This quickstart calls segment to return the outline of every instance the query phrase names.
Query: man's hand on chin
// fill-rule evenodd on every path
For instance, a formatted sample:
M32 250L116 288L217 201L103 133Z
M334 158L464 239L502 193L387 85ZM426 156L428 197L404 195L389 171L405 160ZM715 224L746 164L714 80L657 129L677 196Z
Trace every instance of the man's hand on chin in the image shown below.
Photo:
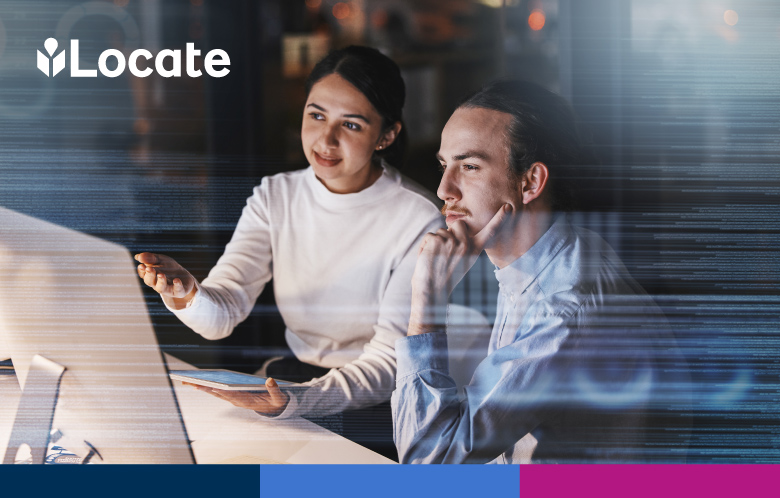
M425 236L421 244L415 269L412 279L412 302L408 336L440 331L446 323L446 312L447 302L453 289L474 264L486 245L497 233L513 208L508 204L504 204L496 213L486 226L473 236L469 236L465 221L457 220L449 229L440 229Z

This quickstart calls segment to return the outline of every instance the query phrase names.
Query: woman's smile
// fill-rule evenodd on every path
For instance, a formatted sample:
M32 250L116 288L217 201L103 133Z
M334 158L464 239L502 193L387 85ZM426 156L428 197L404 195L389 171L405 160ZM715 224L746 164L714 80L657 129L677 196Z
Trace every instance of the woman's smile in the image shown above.
M337 157L329 156L321 154L315 151L312 151L314 159L320 166L327 167L331 167L335 166L341 162L341 158Z

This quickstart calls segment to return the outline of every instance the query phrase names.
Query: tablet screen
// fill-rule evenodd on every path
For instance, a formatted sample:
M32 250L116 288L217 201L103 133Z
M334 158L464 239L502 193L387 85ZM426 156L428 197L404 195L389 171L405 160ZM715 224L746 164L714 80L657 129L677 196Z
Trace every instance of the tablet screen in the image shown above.
M181 376L229 385L264 385L266 378L235 372L222 370L218 371L212 370L174 370L169 373Z
M242 373L225 370L206 369L202 370L173 370L168 373L172 379L199 385L221 389L234 390L265 390L265 384L266 378ZM292 386L296 383L281 381L277 381L279 386Z

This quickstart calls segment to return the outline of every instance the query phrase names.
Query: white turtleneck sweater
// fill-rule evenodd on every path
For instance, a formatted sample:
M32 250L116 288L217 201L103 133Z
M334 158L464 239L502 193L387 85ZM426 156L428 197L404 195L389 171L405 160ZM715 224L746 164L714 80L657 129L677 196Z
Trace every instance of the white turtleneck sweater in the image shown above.
M383 175L371 186L357 193L337 194L330 192L316 177L312 168L265 177L249 199L229 244L187 308L172 311L191 329L208 339L219 339L228 336L236 325L246 319L265 285L272 277L277 306L285 322L287 343L300 361L332 369L326 376L306 383L307 389L293 392L289 404L279 417L326 415L387 401L394 389L396 368L395 340L406 335L410 311L411 281L421 237L445 225L434 196L385 164Z

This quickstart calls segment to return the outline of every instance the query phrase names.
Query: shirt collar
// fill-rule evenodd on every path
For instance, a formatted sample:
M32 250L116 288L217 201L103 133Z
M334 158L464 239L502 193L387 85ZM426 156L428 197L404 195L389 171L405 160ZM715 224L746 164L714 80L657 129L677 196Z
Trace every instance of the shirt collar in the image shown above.
M566 218L565 214L559 214L554 220L550 227L527 252L510 264L501 269L495 268L495 275L500 285L508 287L518 292L524 292L537 277L564 245L571 231L571 227Z
M384 173L371 185L358 192L345 194L339 194L329 191L316 176L311 165L305 172L307 182L312 190L315 199L324 207L335 210L350 210L358 207L381 202L387 197L397 193L397 187L401 182L401 175L397 170L383 161L381 165Z

